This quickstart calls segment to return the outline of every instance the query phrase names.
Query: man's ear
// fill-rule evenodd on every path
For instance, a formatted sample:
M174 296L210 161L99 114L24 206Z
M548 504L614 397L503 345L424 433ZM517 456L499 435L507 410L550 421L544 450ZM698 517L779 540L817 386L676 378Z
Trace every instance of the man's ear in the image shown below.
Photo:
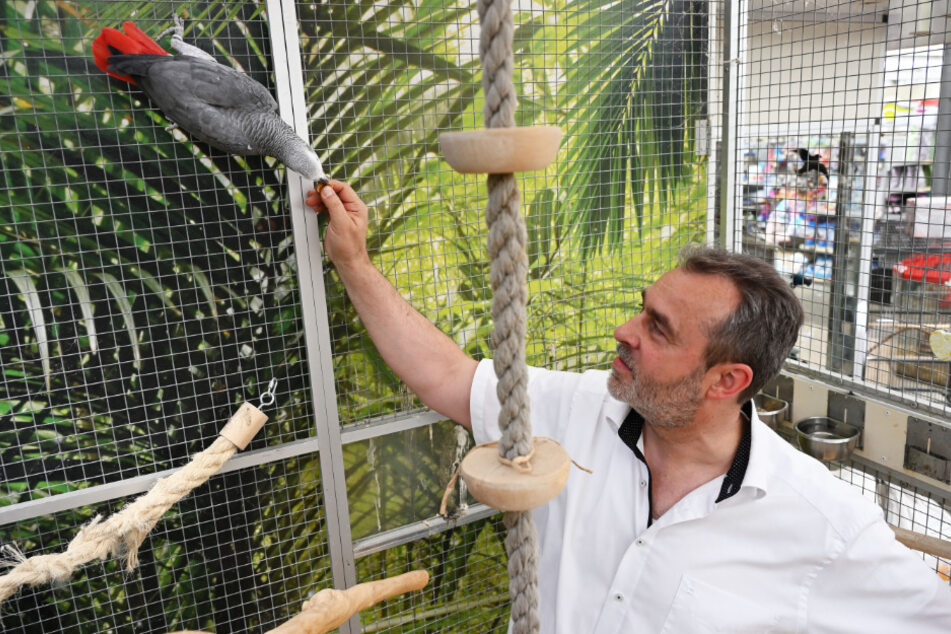
M707 371L708 388L706 392L707 397L715 400L734 399L752 383L753 372L749 365L738 363L721 363L715 365Z

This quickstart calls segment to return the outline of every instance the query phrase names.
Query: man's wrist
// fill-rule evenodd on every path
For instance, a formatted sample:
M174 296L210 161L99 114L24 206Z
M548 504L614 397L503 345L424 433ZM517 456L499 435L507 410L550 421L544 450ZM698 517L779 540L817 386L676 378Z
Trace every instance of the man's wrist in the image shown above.
M335 267L342 278L346 278L356 276L369 269L375 269L368 253L364 251L363 253L359 255L340 262L334 262Z

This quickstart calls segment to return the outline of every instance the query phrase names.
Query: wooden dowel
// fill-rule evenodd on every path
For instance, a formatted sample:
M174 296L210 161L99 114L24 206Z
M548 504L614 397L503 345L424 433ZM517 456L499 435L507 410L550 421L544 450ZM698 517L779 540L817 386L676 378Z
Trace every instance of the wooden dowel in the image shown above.
M909 530L889 525L894 532L897 540L912 549L917 550L944 559L951 559L951 541L946 540L939 538L925 535Z
M346 590L326 589L322 590L305 602L302 608L302 612L282 625L272 630L267 634L320 634L337 627L349 619L352 615L388 598L409 591L421 589L428 583L429 575L426 570L416 570L399 576L360 584Z

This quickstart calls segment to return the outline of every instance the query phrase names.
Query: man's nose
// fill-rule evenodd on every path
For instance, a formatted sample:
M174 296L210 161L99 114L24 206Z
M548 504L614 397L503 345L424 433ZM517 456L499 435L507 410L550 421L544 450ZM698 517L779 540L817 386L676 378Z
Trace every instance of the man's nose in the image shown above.
M639 339L638 335L637 316L616 327L613 334L615 339L619 342L627 344L632 347L635 347Z

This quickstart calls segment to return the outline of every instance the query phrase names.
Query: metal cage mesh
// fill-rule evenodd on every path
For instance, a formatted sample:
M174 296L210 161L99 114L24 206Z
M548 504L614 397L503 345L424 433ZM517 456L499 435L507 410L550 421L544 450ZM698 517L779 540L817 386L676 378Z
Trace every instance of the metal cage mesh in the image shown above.
M796 287L808 315L796 350L803 368L906 402L929 406L940 414L948 413L948 364L938 360L927 345L932 331L948 326L948 224L944 204L948 140L937 129L939 97L945 84L942 44L950 33L944 3L822 1L808 5L794 0L771 0L763 2L740 2L745 32L737 130L736 239L748 250L769 259ZM932 189L932 164L939 175Z
M838 478L860 489L863 495L873 500L882 507L887 523L926 535L947 539L951 536L951 506L946 495L931 491L876 465L860 461L851 461L846 464L835 463L830 467ZM945 581L951 582L951 561L922 553L923 560Z
M294 616L313 589L331 585L329 557L315 456L310 455L219 475L170 510L139 549L139 564L133 573L126 573L124 559L90 563L75 573L68 584L53 586L47 584L24 589L2 607L0 626L6 632L146 631L161 632L183 629L225 631L267 631ZM132 499L120 499L25 520L2 527L4 542L13 541L25 555L63 551L78 529L96 516L112 514Z
M139 91L95 68L89 46L100 29L130 20L155 37L184 15L186 40L260 82L306 110L307 137L331 175L351 183L371 208L368 246L375 263L405 298L476 359L490 356L484 177L454 174L438 154L439 132L482 127L478 19L474 2L405 3L269 0L251 2L42 0L4 3L0 30L0 544L15 544L25 556L61 552L84 523L115 511L209 444L242 401L257 402L273 379L277 386L264 431L220 473L169 511L144 542L137 570L127 575L118 560L87 564L63 586L24 588L0 609L3 631L265 631L291 618L315 590L427 568L431 585L363 612L361 631L504 631L509 615L501 520L463 495L452 496L450 519L435 518L442 490L471 439L424 408L384 365L318 244L324 226L298 207L303 185L272 158L231 156L194 141L157 111ZM529 363L577 371L606 364L615 348L610 331L637 311L637 292L670 267L682 245L721 238L770 258L795 282L810 319L798 345L798 366L944 408L948 386L922 378L895 369L909 355L922 357L920 334L942 319L942 294L897 282L888 301L882 272L920 249L885 229L892 215L882 148L923 165L905 178L928 180L927 135L913 136L878 111L889 76L873 65L905 41L894 27L917 19L903 7L882 24L876 3L670 0L513 2L518 125L559 124L566 134L554 165L518 178L529 241ZM817 219L808 245L791 216L766 216L766 177L817 190L819 176L799 175L794 150L808 148L829 171L824 195L800 202L826 204L825 245L820 247ZM946 500L853 465L838 472L865 491L889 491L889 509L909 527L947 536ZM933 67L934 47L914 56L910 72ZM865 221L872 209L884 209L883 225ZM724 13L738 6L742 24L729 24ZM825 281L817 256L832 257ZM739 51L727 42L739 25Z

